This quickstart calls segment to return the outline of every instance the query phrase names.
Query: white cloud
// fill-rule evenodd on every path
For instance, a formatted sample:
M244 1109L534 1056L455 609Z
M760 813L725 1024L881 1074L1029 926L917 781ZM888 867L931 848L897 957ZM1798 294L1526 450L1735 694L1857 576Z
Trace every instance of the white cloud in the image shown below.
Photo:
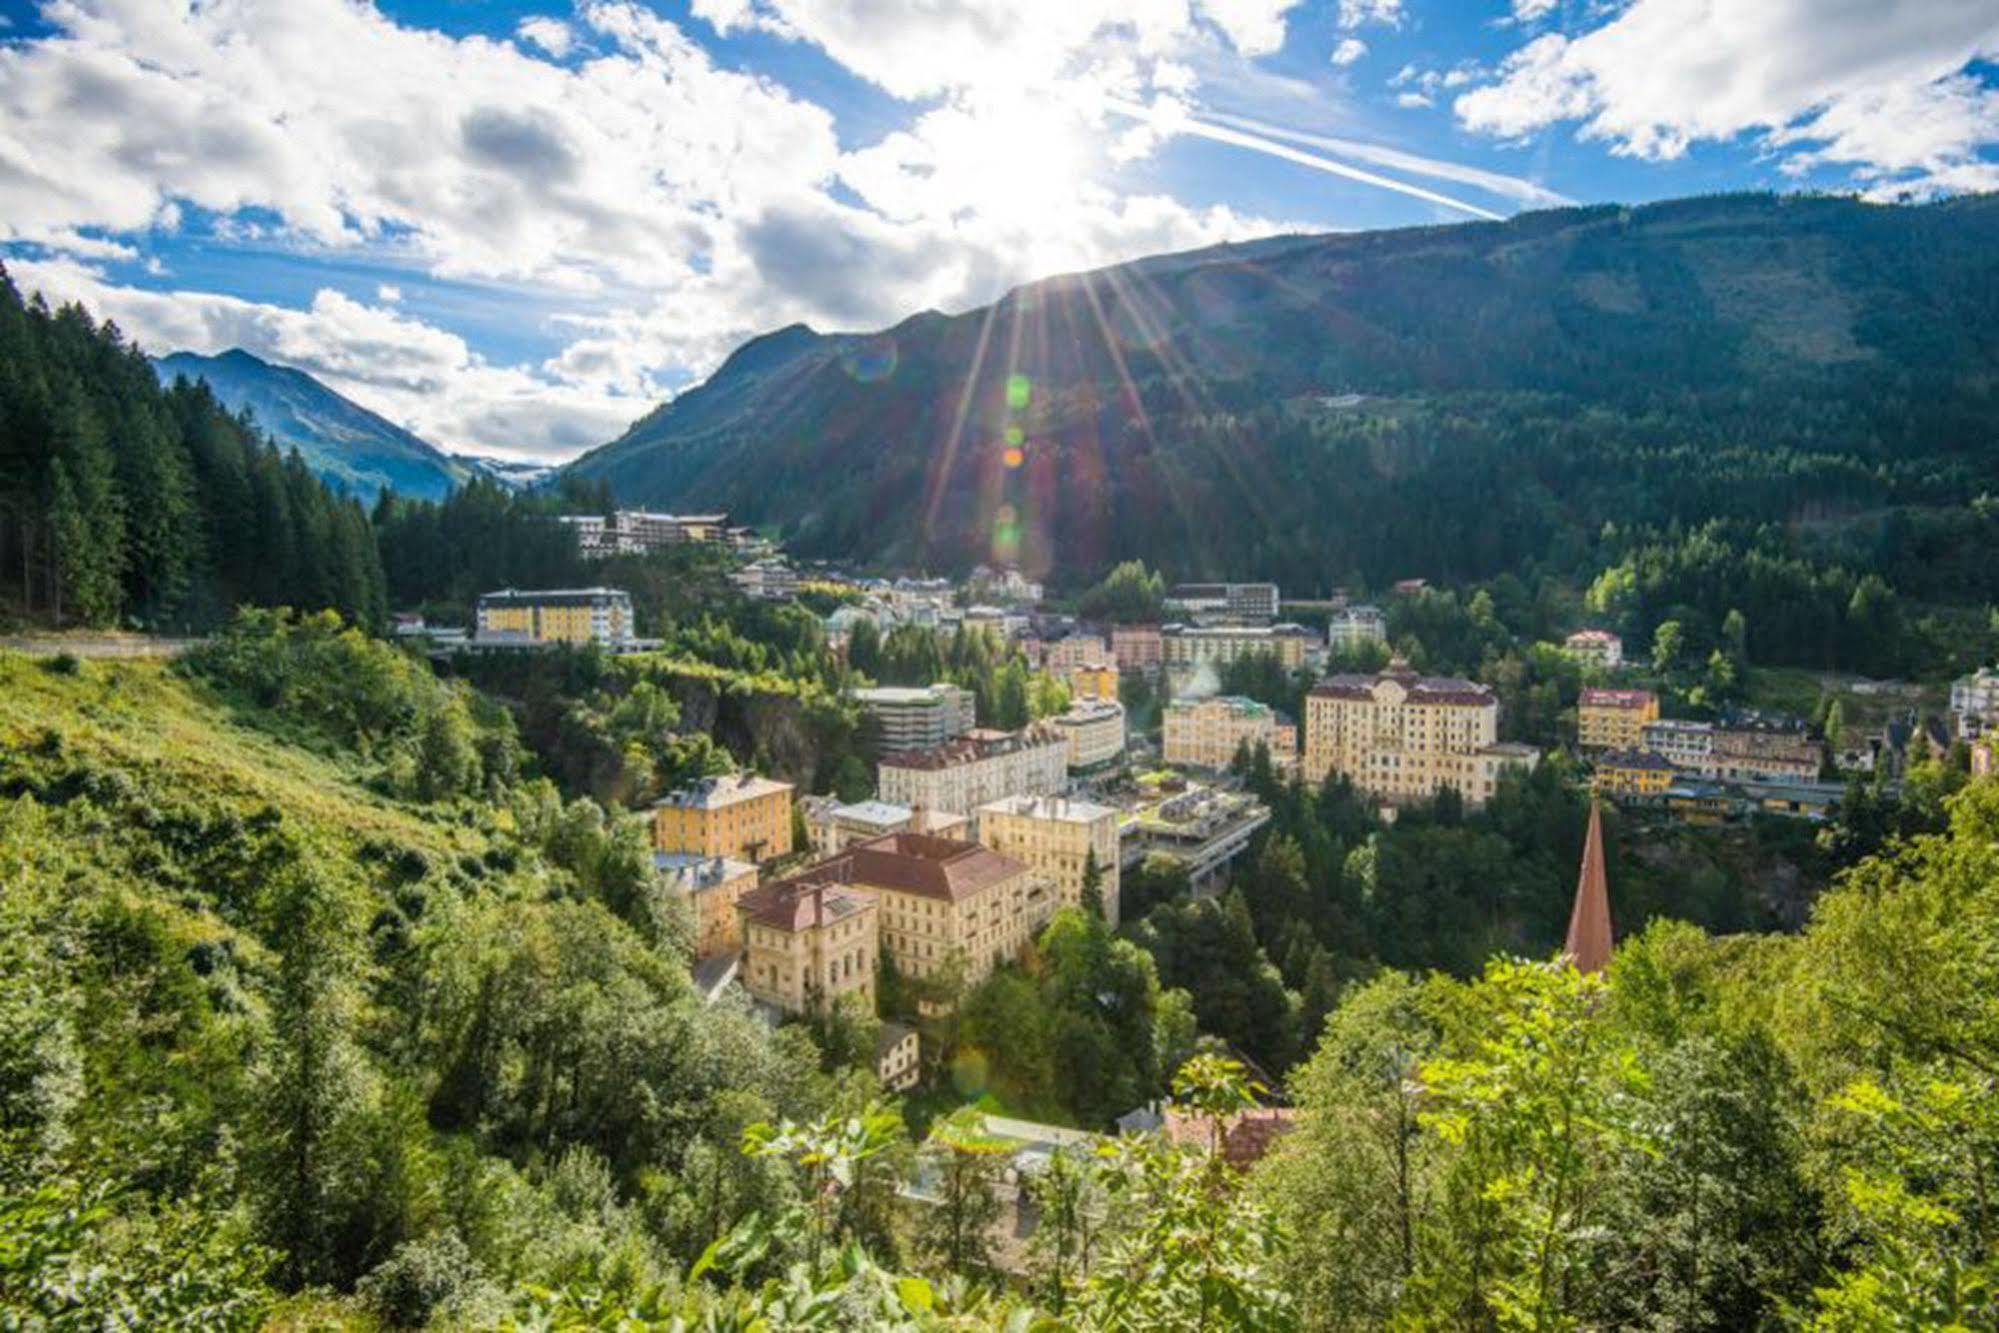
M1473 130L1516 139L1562 121L1579 121L1583 137L1607 141L1616 153L1650 159L1675 159L1696 143L1755 135L1787 155L1783 165L1794 173L1822 166L1844 167L1877 188L1989 188L1999 181L1999 168L1978 153L1999 140L1999 98L1964 71L1971 61L1999 55L1999 9L1988 0L1843 0L1761 0L1755 4L1717 4L1710 0L1635 0L1593 29L1573 38L1551 33L1535 38L1506 58L1497 81L1463 94L1454 105L1460 121Z
M1354 37L1348 37L1341 40L1334 49L1330 58L1333 65L1343 67L1352 65L1364 57L1369 49L1365 41Z
M377 299L385 304L398 304L402 299L402 291L397 285L384 283L378 285L376 292Z
M1559 0L1513 0L1512 16L1515 21L1524 24L1533 23L1553 12L1559 4Z
M1397 106L1406 109L1428 108L1434 104L1431 97L1420 92L1407 91L1398 94L1395 100Z
M532 17L521 21L516 30L517 37L522 41L538 48L558 59L567 55L575 44L574 32L567 23L549 17Z
M1371 24L1398 28L1403 20L1403 0L1339 0L1337 19L1339 27L1350 30Z

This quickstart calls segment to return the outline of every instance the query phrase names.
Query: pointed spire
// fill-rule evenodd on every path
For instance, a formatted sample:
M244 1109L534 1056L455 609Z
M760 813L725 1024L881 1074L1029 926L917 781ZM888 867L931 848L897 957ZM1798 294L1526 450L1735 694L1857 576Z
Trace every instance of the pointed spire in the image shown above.
M1612 951L1612 932L1599 805L1592 800L1577 889L1563 954L1579 970L1587 973L1601 971L1609 962Z

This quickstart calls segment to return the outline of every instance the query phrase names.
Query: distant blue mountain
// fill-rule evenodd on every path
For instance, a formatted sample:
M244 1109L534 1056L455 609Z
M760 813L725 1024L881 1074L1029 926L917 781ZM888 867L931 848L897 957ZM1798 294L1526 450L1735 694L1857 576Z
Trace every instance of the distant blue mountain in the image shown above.
M216 397L232 410L250 409L258 426L285 448L296 448L314 473L370 503L385 486L406 497L438 499L475 474L475 467L447 455L419 437L333 391L303 371L265 361L239 348L212 357L180 351L153 361L160 380L169 384L177 377L206 380Z

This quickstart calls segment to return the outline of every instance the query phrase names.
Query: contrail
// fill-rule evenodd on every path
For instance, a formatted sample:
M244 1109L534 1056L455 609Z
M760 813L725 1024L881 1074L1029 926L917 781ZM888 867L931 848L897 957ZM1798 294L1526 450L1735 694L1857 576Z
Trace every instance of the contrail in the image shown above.
M1284 144L1261 136L1198 119L1190 113L1183 113L1163 128L1245 148L1342 177L1423 200L1487 220L1503 221L1505 216L1453 197ZM1117 98L1106 97L1103 104L1112 111L1140 121L1150 122L1156 119L1146 108Z

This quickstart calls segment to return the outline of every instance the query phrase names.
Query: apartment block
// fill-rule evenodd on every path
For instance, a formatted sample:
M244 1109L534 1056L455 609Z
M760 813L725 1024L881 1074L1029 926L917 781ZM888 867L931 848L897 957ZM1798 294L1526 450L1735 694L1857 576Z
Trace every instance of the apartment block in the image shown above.
M1113 701L1091 699L1077 702L1067 711L1048 720L1065 740L1067 769L1072 773L1097 771L1117 763L1123 756L1127 740L1125 711L1122 705Z
M942 746L885 754L878 763L878 797L897 804L968 815L977 806L1012 795L1053 795L1062 792L1067 782L1068 739L1057 727L1043 721L1014 732L978 729Z
M1111 653L1121 671L1155 679L1163 665L1163 641L1161 628L1157 625L1120 625L1112 627L1110 634Z
M1712 776L1729 781L1773 782L1815 781L1823 766L1823 746L1801 727L1747 722L1719 725L1714 732Z
M752 562L730 573L730 582L746 595L755 599L780 601L789 599L797 594L800 584L797 572L782 560L771 558Z
M1642 748L1645 725L1659 719L1659 699L1652 691L1633 689L1584 688L1581 692L1578 705L1578 744L1583 750L1606 749L1628 750Z
M1081 903L1085 865L1093 853L1101 873L1100 887L1106 920L1114 927L1119 921L1120 814L1104 805L1056 797L1022 796L980 806L976 813L979 842L1031 868L1051 881L1060 906L1076 906Z
M1072 698L1076 700L1102 700L1117 702L1120 697L1121 672L1116 660L1108 658L1078 665L1068 673L1068 683Z
M928 748L944 744L972 730L976 724L975 699L971 691L951 683L938 683L925 687L885 686L853 690L852 696L876 728L881 752Z
M1227 769L1241 746L1265 745L1276 754L1278 722L1276 713L1265 704L1239 696L1213 696L1196 700L1173 700L1163 711L1163 758L1167 764L1214 770Z
M1279 613L1280 599L1278 587L1273 583L1193 583L1174 586L1167 594L1164 605L1168 611L1199 621L1231 620L1245 623L1273 621Z
M712 857L728 857L755 863L788 854L792 849L792 785L752 774L735 774L707 778L674 792L653 804L653 842L656 850Z
M1647 723L1642 729L1640 747L1666 758L1675 768L1710 777L1714 775L1714 725L1708 722L1677 719L1660 719Z
M593 643L608 649L628 647L635 631L630 595L617 588L593 588L527 591L508 589L480 595L476 607L476 642L483 646L526 646Z
M1386 638L1386 617L1379 607L1367 604L1352 604L1333 611L1328 620L1327 646L1330 653L1337 655L1349 652L1363 645L1385 642Z
M844 1002L870 1015L876 1008L875 984L880 946L880 908L873 895L824 879L791 879L764 886L743 895L737 903L744 955L738 976L752 998L789 1015L823 1015Z
M1498 702L1490 687L1458 678L1420 676L1398 658L1378 675L1342 674L1326 678L1308 694L1303 765L1306 778L1317 783L1333 772L1345 775L1364 793L1387 802L1423 801L1445 787L1455 788L1467 806L1480 806L1494 794L1501 772L1510 767L1534 768L1540 755L1533 747L1497 741Z
M666 892L685 896L692 906L695 922L695 961L741 953L742 941L737 904L743 894L757 886L758 878L756 865L726 857L656 851L652 855L656 876Z
M1267 626L1202 626L1179 624L1166 625L1161 631L1164 668L1180 680L1206 667L1219 668L1238 659L1258 654L1273 655L1285 670L1296 670L1304 665L1306 655L1316 642L1311 632L1293 622Z
M1564 643L1565 652L1586 666L1607 670L1619 667L1623 661L1623 646L1621 638L1616 634L1598 629L1583 629L1568 635Z
M643 554L687 542L725 542L731 537L726 513L687 515L619 510L609 515L565 515L559 520L576 535L578 553L591 560L620 555Z
M1661 797L1676 778L1677 772L1671 762L1662 756L1645 750L1619 749L1606 752L1596 759L1592 783L1593 790L1612 797Z

